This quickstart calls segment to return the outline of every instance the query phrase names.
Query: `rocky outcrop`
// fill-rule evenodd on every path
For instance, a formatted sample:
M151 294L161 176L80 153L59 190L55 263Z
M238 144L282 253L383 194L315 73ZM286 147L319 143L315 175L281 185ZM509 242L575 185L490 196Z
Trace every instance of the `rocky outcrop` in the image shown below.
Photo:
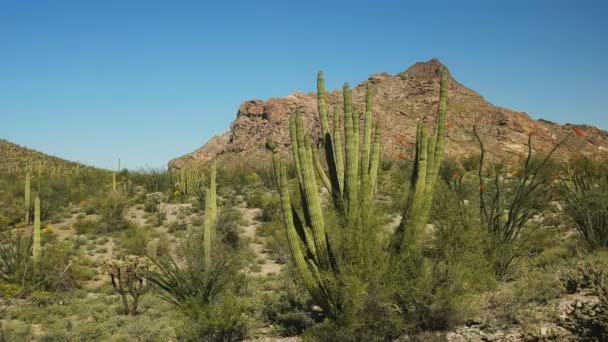
M495 156L518 158L527 151L528 134L533 134L535 151L547 151L568 135L572 136L558 152L558 156L566 157L575 153L589 154L608 151L608 133L595 127L583 125L560 125L544 120L533 120L525 113L494 106L477 93L460 84L450 76L447 117L447 154L456 157L478 151L478 147L472 135L472 126L476 125L489 153ZM374 91L374 115L383 128L383 158L394 158L396 154L410 155L415 141L416 121L432 122L435 118L439 91L439 70L444 67L437 59L416 63L405 71L394 75L383 73L373 75L353 89L353 101L356 113L363 114L366 82L372 82ZM180 168L192 162L204 162L218 157L241 156L252 158L268 157L263 148L267 137L271 136L283 150L289 146L288 116L298 108L303 111L307 127L312 135L318 137L320 132L317 110L316 94L296 92L284 98L271 98L266 101L256 100L246 101L240 105L236 118L232 123L228 132L213 138L206 144L192 153L170 161L169 168ZM327 105L330 110L335 107L341 114L342 102L342 93L340 89L326 94Z

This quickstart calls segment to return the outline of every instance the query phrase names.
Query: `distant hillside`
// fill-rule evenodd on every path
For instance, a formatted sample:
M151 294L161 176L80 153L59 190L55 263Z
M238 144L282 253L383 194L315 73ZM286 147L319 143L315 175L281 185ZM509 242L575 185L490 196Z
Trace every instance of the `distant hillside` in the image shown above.
M538 151L547 151L556 143L568 135L573 135L556 156L564 158L576 153L589 154L608 151L608 132L586 125L560 125L544 120L533 120L525 113L494 106L476 92L465 87L450 77L447 117L447 155L459 156L479 151L472 134L472 126L476 125L491 155L516 158L526 151L528 134L534 133L533 147ZM373 75L353 89L353 101L356 112L362 115L366 84L371 81L374 91L374 115L380 122L383 129L383 158L393 158L396 154L411 151L415 138L416 121L433 122L436 114L439 89L439 70L444 67L436 58L430 61L417 63L405 71L394 75L383 73ZM202 147L184 156L170 161L169 168L180 168L190 163L233 156L258 159L269 157L264 148L267 136L271 135L281 148L286 149L289 145L288 116L298 107L303 109L306 124L314 136L319 136L320 127L318 119L316 94L296 92L284 98L271 98L266 101L254 100L243 102L238 110L236 118L226 133L212 138ZM326 99L329 110L335 106L342 112L342 90L326 92ZM311 75L311 85L315 82L315 75Z
M50 172L54 171L58 173L65 171L74 171L78 168L83 167L91 168L81 164L53 156L48 155L38 151L26 148L3 139L0 139L0 172L23 172L27 164L31 170L35 170L38 166L39 162L43 166L46 171Z

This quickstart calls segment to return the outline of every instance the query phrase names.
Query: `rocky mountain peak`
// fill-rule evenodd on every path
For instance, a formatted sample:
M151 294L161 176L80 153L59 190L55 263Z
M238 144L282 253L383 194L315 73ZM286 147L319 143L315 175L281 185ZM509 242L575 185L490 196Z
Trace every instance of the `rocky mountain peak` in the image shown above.
M463 86L450 77L448 90L447 129L446 154L456 157L478 151L478 146L472 135L472 126L476 126L491 156L503 158L519 158L527 150L528 134L534 134L534 148L538 151L547 151L555 144L568 135L572 136L557 155L564 158L576 153L588 154L608 151L608 133L590 126L559 125L545 120L533 120L527 114L492 105L476 92ZM383 158L393 158L397 155L411 155L415 137L416 120L432 123L435 118L438 100L440 70L445 67L437 58L424 62L416 63L402 72L393 75L386 73L374 74L354 88L352 96L355 113L362 115L365 104L365 90L367 82L373 83L373 114L383 128ZM289 115L299 108L303 111L306 125L312 135L318 137L320 133L318 118L316 93L295 92L287 97L245 101L239 106L236 117L226 133L212 138L202 147L182 157L170 161L169 168L180 168L192 162L204 162L217 158L241 157L267 159L268 155L264 148L267 136L271 136L281 150L287 150L290 144L288 124ZM326 91L326 100L329 113L336 107L342 110L342 90Z

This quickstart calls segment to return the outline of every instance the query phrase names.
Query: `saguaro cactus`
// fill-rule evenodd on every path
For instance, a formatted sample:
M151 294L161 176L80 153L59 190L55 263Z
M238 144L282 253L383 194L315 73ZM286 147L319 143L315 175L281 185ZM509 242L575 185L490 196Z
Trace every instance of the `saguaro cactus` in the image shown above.
M434 133L429 137L426 126L419 121L417 125L416 152L414 167L405 211L400 224L397 228L392 243L392 248L398 252L402 250L405 235L411 246L415 247L417 243L419 234L428 221L432 202L433 193L440 166L443 159L445 135L445 120L447 101L447 90L448 82L446 69L441 69L441 76L439 101Z
M29 224L30 214L30 205L31 201L30 196L30 179L29 172L26 171L25 178L24 198L25 216L25 225Z
M205 208L204 229L203 233L204 251L205 265L209 266L211 262L211 257L212 241L215 241L214 227L217 216L217 201L216 178L216 165L215 162L211 165L210 180L210 185L208 190L206 193Z
M35 199L34 220L33 243L33 259L35 263L39 260L41 253L41 230L40 207L40 200L37 195Z

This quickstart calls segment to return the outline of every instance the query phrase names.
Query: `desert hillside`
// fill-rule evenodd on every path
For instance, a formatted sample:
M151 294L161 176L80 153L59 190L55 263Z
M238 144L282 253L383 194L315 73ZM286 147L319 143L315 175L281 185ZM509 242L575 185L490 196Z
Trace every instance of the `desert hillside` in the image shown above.
M518 157L527 151L528 134L534 134L534 148L538 151L547 151L555 144L570 134L576 137L570 140L556 153L560 157L567 157L577 153L591 154L608 151L608 133L595 127L584 125L561 125L544 120L533 120L528 114L494 106L483 98L480 94L464 86L449 76L446 155L458 157L478 151L478 146L472 134L472 125L477 125L478 131L487 146L489 153L497 157ZM426 62L420 62L393 76L386 73L374 74L353 89L353 101L356 113L361 119L364 106L366 83L371 82L373 86L373 113L383 128L382 142L384 159L403 153L408 155L413 146L417 121L431 122L435 119L439 90L439 70L444 67L437 58ZM284 151L289 147L288 117L298 108L302 109L308 129L317 140L320 132L316 94L296 92L284 98L271 98L266 101L256 100L245 101L239 107L236 118L228 131L211 139L199 149L169 162L169 167L177 169L196 161L209 161L219 156L228 157L235 155L258 158L270 156L264 150L267 137L271 136ZM336 90L326 93L327 108L337 108L342 112L342 90Z

